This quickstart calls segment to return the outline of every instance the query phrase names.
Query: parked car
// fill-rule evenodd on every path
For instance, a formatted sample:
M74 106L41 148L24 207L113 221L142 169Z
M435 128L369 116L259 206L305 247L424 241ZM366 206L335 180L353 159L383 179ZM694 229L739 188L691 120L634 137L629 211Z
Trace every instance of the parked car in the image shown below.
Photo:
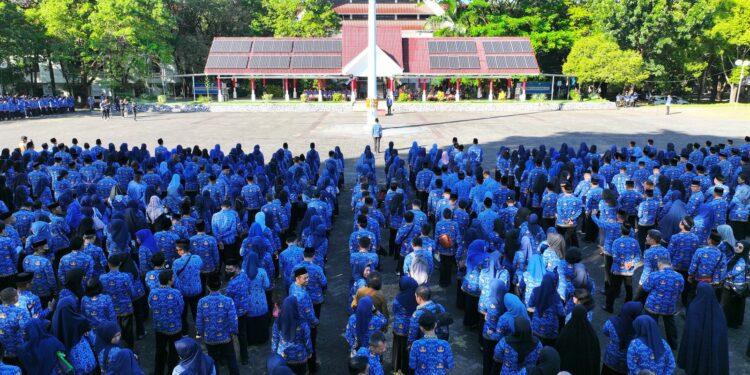
M655 105L662 105L666 104L667 96L652 96L650 104ZM672 103L673 105L682 104L688 104L689 102L677 96L672 96Z

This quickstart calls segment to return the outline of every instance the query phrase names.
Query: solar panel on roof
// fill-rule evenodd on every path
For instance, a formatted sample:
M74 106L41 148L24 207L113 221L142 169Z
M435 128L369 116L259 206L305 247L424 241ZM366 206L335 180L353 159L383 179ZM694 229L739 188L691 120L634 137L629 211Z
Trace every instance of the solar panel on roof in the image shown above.
M274 53L278 53L291 52L293 43L291 40L256 40L253 45L252 51L255 53L261 52Z
M250 52L252 44L252 40L214 40L211 47L211 52L220 53L245 53Z
M515 40L511 41L505 40L507 41L484 41L483 46L486 54L514 53L528 53L533 52L529 40Z
M430 56L430 69L479 69L480 65L478 56Z
M243 69L247 68L249 58L246 56L209 56L207 60L206 67L208 69Z
M309 53L328 53L341 52L341 40L315 40L303 41L299 40L294 42L293 50L294 52Z
M477 53L476 43L473 41L460 40L446 41L442 40L440 41L428 41L428 51L430 54L445 53Z
M332 69L341 68L341 56L328 56L300 55L298 56L292 56L291 61L291 69Z
M259 55L255 55L250 58L249 68L256 69L288 69L290 64L290 56L283 56L273 55L267 56Z
M533 69L538 67L535 58L532 56L516 56L510 55L508 56L487 56L487 64L490 69Z

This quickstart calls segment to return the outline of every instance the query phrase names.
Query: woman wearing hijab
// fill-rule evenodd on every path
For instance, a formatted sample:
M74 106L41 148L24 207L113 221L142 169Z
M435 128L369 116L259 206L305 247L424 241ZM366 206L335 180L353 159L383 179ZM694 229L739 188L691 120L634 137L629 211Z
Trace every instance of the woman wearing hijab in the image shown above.
M487 252L488 246L487 242L480 239L471 241L467 251L465 276L463 277L461 289L464 293L465 298L464 313L464 326L474 326L479 322L478 305L481 289L479 283L480 271L484 268L489 255ZM476 232L472 228L469 232Z
M655 320L647 315L642 315L634 320L633 325L635 336L628 346L627 355L627 364L630 375L635 375L644 370L650 371L656 375L671 375L675 369L675 362L673 354L667 342L662 337L658 326Z
M721 243L717 247L724 255L725 259L730 259L734 256L736 244L737 242L734 236L733 232L732 227L726 224L717 226L717 231L720 235L722 239Z
M287 360L287 366L298 375L305 375L307 368L307 360L312 354L312 343L310 337L310 328L304 319L300 316L299 312L297 299L293 296L289 296L283 301L279 315L273 326L273 332L271 346L272 352L281 356Z
M394 299L392 309L394 318L393 327L393 337L392 364L395 372L400 371L405 373L409 370L408 362L407 339L411 316L416 309L417 305L415 294L418 284L415 280L407 276L403 276L399 281L399 292Z
M734 249L734 253L727 264L727 272L724 278L723 288L721 290L721 305L725 315L727 323L730 328L738 328L743 324L746 299L746 291L748 287L747 272L747 268L750 267L750 259L747 258L750 251L750 241L744 240L736 243Z
M544 276L547 271L544 264L542 256L535 254L530 257L526 271L520 276L522 276L519 281L519 291L523 291L524 301L527 305L529 304L533 290L537 287L541 285Z
M348 321L345 332L345 337L350 347L350 352L354 353L361 347L367 347L369 344L369 339L373 332L387 328L387 320L382 314L375 309L371 296L366 296L358 301L355 313L351 315Z
M146 218L149 224L154 225L159 217L167 212L161 200L158 196L155 195L150 198L147 208L146 206Z
M254 252L250 252L243 258L243 270L249 280L249 293L250 307L248 311L247 326L248 335L247 340L248 345L261 345L268 341L269 335L268 324L269 326L269 302L266 298L266 292L273 288L265 269L260 267L258 255Z
M120 327L116 321L109 321L101 324L96 330L96 339L94 347L94 352L102 372L106 372L109 363L116 353L117 351L122 350L119 344L120 343L121 333Z
M57 353L65 353L66 349L64 345L58 338L47 332L47 321L40 319L31 319L24 328L25 335L24 336L25 340L17 355L25 371L29 374L53 374L58 363Z
M600 346L598 338L587 317L587 310L581 305L577 305L573 310L572 317L566 324L561 331L557 339L555 346L561 358L561 369L572 374L599 374L600 370Z
M139 245L139 251L138 249L140 271L144 274L153 269L154 267L151 261L151 256L159 251L157 243L151 230L149 229L141 229L135 233L135 236Z
M52 332L64 345L68 360L73 366L77 373L90 373L95 369L97 364L94 353L88 341L84 336L89 331L90 327L88 320L79 312L76 299L72 297L63 297L57 304L52 320Z
M526 367L526 375L556 375L560 372L561 366L561 361L560 356L556 350L552 347L547 346L541 349L539 359L536 365Z
M491 292L490 303L488 307L482 332L480 339L483 349L483 375L490 375L493 365L492 353L500 337L496 330L499 318L506 312L504 302L505 296L508 291L507 284L500 280L493 280L491 283Z
M185 337L175 342L175 348L180 360L171 375L178 375L182 374L189 375L215 375L216 373L214 362L211 357L204 353L199 343L192 338Z
M680 232L679 224L687 214L687 208L685 204L681 199L682 195L679 191L672 191L671 196L672 200L664 206L663 210L664 214L659 220L659 229L662 235L662 240L668 243L670 240L672 235Z
M564 316L565 314L561 299L557 291L557 285L558 277L553 273L545 273L542 280L541 285L533 290L529 299L528 307L534 310L532 321L532 325L534 328L534 334L541 339L543 343L547 346L553 345L558 335L559 323L559 317Z
M138 201L132 200L128 202L128 205L124 213L125 221L128 227L131 238L135 236L138 231L149 227L146 218L144 214L139 206Z
M542 258L545 265L545 270L548 272L552 272L556 270L561 260L565 258L565 241L563 236L557 233L554 227L550 227L547 232L546 249L543 250L542 254ZM541 246L545 246L544 242Z
M515 319L514 324L514 330L512 335L502 338L494 349L493 356L495 363L494 368L500 370L493 370L494 373L504 375L519 374L524 367L536 364L542 348L542 343L533 335L529 321L521 317Z
M134 353L129 349L121 349L115 353L110 361L105 375L144 375L144 373L141 369Z
M627 360L627 350L629 345L635 334L633 326L633 321L642 314L643 304L637 301L629 301L624 304L619 314L606 321L601 332L610 339L606 347L603 360L602 375L624 375L628 373Z
M683 369L687 375L708 375L729 374L728 353L729 355L728 341L727 322L720 306L715 297L714 290L709 284L701 282L697 288L697 294L690 304L687 309L685 324L678 356L678 366Z
M113 219L108 227L107 246L107 250L110 256L120 254L130 254L130 243L131 237L127 225L124 220L118 219Z

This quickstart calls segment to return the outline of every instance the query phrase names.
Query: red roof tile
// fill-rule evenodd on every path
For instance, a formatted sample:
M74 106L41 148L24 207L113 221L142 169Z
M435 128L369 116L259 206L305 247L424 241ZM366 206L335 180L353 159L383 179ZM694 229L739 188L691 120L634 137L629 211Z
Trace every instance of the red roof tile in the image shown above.
M343 53L342 60L343 67L362 52L368 46L368 31L366 25L343 25L342 32L343 39L342 48ZM376 43L381 49L393 58L396 63L403 67L403 47L401 41L401 29L396 26L377 27Z
M434 13L428 6L412 3L399 3L395 4L393 3L387 4L377 3L376 8L378 14L410 14L433 15ZM363 4L351 3L349 4L344 4L336 6L332 9L338 14L368 14L368 4Z

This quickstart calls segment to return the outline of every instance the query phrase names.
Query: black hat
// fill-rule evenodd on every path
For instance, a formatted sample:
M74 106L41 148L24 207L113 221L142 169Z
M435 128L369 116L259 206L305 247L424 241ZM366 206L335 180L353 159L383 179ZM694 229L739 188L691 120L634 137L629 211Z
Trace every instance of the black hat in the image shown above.
M720 187L715 187L714 190L715 195L717 193L718 193L723 195L724 191L724 188Z
M30 282L33 278L34 274L29 272L22 272L15 275L15 282L18 283L23 283Z
M636 183L632 180L626 180L625 185L628 186L634 186L635 184Z
M47 240L45 239L38 239L32 242L32 247L34 248L41 247L47 244Z
M301 267L295 270L294 271L294 276L295 278L306 274L308 273L307 269L305 267Z
M88 229L84 231L84 236L88 237L89 236L96 236L96 231L93 229Z
M695 186L699 187L701 186L701 182L699 180L695 179L694 178L691 182L691 186Z
M240 264L239 261L239 259L233 257L225 259L225 265L232 266L236 266Z

